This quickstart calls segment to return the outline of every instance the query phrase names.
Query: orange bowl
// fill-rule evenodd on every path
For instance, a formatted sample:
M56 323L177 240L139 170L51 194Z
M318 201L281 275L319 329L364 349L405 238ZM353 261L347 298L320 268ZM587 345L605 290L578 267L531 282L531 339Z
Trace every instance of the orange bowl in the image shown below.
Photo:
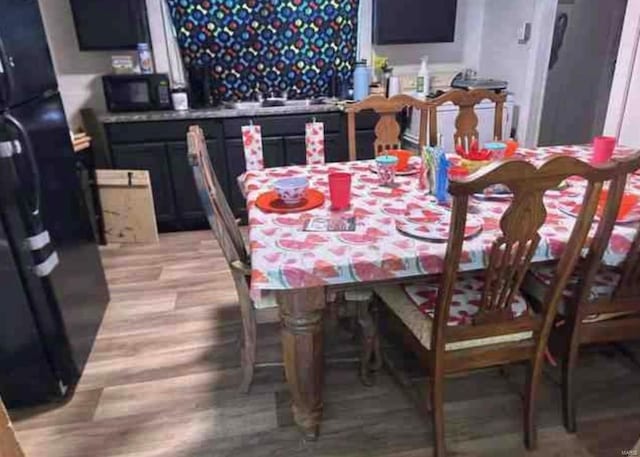
M409 160L414 154L410 151L398 149L396 150L388 150L387 154L392 156L397 157L398 161L396 168L397 171L402 171L406 170L408 166Z

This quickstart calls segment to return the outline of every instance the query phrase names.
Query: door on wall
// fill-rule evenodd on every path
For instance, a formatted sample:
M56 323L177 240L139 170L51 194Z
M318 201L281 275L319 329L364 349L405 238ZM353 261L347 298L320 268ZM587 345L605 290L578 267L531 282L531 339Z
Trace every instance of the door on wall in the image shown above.
M589 143L595 135L600 135L603 130L627 2L627 0L608 0L604 2L589 0L559 0L550 59L539 134L539 145L570 144Z

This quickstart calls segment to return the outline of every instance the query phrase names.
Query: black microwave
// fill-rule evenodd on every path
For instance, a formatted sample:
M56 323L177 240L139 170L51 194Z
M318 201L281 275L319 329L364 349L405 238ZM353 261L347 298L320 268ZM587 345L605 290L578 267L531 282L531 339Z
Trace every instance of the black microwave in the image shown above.
M115 74L102 76L104 93L108 110L112 112L141 111L166 110L172 109L171 95L169 79L166 74Z

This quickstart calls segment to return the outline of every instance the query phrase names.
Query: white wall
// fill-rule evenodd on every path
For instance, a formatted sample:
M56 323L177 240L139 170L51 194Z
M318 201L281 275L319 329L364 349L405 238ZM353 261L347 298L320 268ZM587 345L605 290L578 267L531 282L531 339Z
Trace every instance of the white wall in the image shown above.
M391 66L418 65L423 55L429 55L429 63L462 63L466 66L477 69L479 62L479 52L485 0L459 0L456 19L456 29L453 43L437 43L390 45L373 45L376 54L388 56ZM371 0L360 0L365 8L370 8Z
M110 52L80 52L77 41L69 0L40 0L39 2L53 60L64 105L71 128L76 130L80 125L79 110L84 107L92 107L104 111L105 106L100 76L110 71L111 67Z
M605 134L618 137L621 144L640 148L640 53L639 49L640 43L640 0L629 0L628 2L614 77L604 130Z

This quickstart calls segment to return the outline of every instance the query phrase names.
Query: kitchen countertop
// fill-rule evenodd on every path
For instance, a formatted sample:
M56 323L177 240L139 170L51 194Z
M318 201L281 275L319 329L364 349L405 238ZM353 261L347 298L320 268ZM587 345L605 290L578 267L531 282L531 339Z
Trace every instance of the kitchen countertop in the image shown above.
M241 117L251 117L277 115L325 113L342 111L342 104L330 103L316 105L289 105L274 107L238 108L230 109L220 107L215 108L192 109L185 111L151 111L116 113L103 113L98 115L99 121L103 123L120 123L199 119L219 119Z

